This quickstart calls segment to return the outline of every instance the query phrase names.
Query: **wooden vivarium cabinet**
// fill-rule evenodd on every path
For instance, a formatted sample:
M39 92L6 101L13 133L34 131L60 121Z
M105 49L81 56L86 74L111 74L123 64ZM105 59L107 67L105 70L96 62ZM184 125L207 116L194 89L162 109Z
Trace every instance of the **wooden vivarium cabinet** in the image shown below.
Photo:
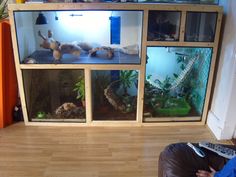
M80 3L66 4L14 4L9 6L10 18L12 26L12 35L17 75L23 109L24 118L26 125L150 125L183 124L204 124L206 120L216 59L222 16L222 7L214 5L164 4L118 3Z

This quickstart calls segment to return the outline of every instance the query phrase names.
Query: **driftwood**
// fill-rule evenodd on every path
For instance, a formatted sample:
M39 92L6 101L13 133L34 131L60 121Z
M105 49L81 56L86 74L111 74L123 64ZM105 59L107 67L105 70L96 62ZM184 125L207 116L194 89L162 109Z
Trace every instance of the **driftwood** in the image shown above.
M121 81L118 80L116 81L115 81L108 85L106 89L104 90L104 94L107 99L112 106L113 106L115 110L118 110L122 112L126 112L126 107L125 105L119 97L119 96L116 95L113 91L112 86L117 83Z
M80 56L81 52L81 48L77 44L71 43L61 43L52 38L53 34L50 29L49 31L48 29L48 37L44 36L41 32L42 31L38 31L38 36L42 38L44 43L40 44L40 47L47 49L49 49L53 51L53 55L54 59L58 61L59 60L62 58L63 54L70 54L78 56ZM85 46L85 44L80 44L86 47L86 49L90 46Z
M52 34L51 30L48 30L48 37L44 36L41 32L42 31L38 31L38 36L42 38L43 41L40 45L40 47L47 49L51 49L50 44L55 41L52 37L53 34Z
M104 47L99 47L93 48L93 49L89 51L89 55L90 57L94 57L97 56L97 52L104 52L104 56L109 59L112 59L114 56L114 49L110 48L112 47L108 47L102 46Z

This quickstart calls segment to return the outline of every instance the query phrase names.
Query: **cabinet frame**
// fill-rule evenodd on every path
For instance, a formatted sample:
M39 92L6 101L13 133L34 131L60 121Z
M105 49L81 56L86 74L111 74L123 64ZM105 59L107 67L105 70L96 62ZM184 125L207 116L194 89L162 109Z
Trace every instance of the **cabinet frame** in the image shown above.
M146 3L73 3L39 4L9 4L9 13L11 26L11 30L15 61L17 77L23 112L25 125L39 125L50 126L54 125L59 126L149 126L184 125L202 125L206 123L207 115L209 107L210 98L215 67L217 57L219 38L223 12L223 8L221 6L211 5L172 4ZM104 64L106 65L98 64L20 64L14 16L14 11L35 11L46 10L136 10L143 11L141 55L141 64ZM199 47L211 47L213 50L210 69L209 73L206 93L203 111L200 121L192 122L151 122L153 123L143 122L144 87L146 67L146 51L148 46L158 46ZM86 123L72 123L62 122L58 123L50 122L30 122L27 113L26 100L22 75L22 71L29 69L84 69L86 93ZM137 93L137 105L136 120L132 121L98 121L92 120L92 116L91 71L94 70L123 70L121 69L134 70L138 70L139 72L138 88ZM181 11L179 41L147 41L148 16L149 10L170 11ZM216 26L215 37L213 42L185 42L184 40L186 17L187 12L218 12ZM171 120L176 119L172 117Z

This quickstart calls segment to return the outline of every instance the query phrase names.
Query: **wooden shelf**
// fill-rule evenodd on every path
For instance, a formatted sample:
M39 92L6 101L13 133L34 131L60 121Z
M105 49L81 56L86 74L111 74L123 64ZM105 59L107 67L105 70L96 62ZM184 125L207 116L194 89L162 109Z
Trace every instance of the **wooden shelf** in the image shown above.
M77 9L86 10L110 10L108 9L117 10L121 10L119 9L126 10L160 10L181 11L188 11L209 12L218 12L222 13L223 11L222 6L212 5L188 4L172 4L150 3L33 3L31 4L10 4L9 6L9 10L12 11L21 11L19 10L26 11L48 10L79 10Z

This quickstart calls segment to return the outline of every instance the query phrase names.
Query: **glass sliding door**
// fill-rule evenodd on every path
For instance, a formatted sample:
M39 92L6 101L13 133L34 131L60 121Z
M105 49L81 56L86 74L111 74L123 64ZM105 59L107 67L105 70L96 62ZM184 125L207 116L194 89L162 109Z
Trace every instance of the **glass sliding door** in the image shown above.
M92 70L92 91L93 113L93 120L113 120L117 121L122 120L136 120L137 98L138 76L138 72L135 70Z
M84 70L49 70L47 69L43 70L33 69L28 70L23 70L23 74L24 90L26 98L26 102L29 120L33 122L86 122L85 117L86 113L85 108L85 95L84 74Z
M146 78L145 82L144 105L144 121L178 121L201 120L204 104L211 61L212 50L211 48L177 47L148 47L147 50Z

